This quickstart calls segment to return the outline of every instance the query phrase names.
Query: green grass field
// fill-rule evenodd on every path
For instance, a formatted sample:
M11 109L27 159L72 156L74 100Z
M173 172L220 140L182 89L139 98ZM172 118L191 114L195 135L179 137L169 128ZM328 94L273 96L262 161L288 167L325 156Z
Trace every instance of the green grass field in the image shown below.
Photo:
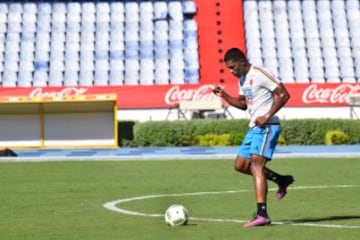
M270 227L245 229L240 225L252 217L255 209L255 204L252 180L249 176L239 174L233 171L233 160L186 160L164 161L81 161L22 163L0 163L0 240L30 240L67 239L85 240L100 239L159 240L182 239L193 240L214 239L255 239L278 240L335 239L358 240L360 236L360 159L313 159L275 159L267 166L282 173L292 173L296 180L285 199L276 201L274 189L270 191L268 202L269 214L275 224ZM150 214L163 214L168 206L174 203L184 204L189 210L192 218L187 226L169 227L164 222L163 217L151 217ZM129 215L105 209L103 204L111 201L137 198L114 206L118 208L143 214L146 216ZM269 183L269 187L275 189L275 184ZM180 193L193 193L186 196Z

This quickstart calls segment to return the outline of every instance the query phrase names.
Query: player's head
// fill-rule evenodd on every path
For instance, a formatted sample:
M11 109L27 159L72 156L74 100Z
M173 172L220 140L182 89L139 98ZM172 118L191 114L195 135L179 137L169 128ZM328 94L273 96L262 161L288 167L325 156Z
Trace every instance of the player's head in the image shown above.
M246 74L247 73L249 68L249 64L245 55L240 49L236 48L231 48L225 53L224 60L226 66L234 76L239 77Z

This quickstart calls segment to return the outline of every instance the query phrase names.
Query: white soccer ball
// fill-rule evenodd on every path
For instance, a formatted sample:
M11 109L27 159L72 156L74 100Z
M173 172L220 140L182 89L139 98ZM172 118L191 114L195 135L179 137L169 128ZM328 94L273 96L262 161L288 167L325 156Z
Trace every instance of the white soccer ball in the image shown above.
M187 224L189 218L189 214L188 211L185 206L179 204L175 204L173 205L172 205L166 210L165 215L165 221L168 225L172 226L176 226L185 225Z

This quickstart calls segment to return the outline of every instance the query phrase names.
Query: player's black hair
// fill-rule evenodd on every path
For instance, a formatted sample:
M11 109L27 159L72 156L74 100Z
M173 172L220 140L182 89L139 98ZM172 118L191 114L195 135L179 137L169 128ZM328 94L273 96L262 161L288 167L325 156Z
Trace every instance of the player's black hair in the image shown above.
M246 59L245 55L240 49L236 48L232 48L230 49L225 53L224 60L226 62L230 60L233 60Z

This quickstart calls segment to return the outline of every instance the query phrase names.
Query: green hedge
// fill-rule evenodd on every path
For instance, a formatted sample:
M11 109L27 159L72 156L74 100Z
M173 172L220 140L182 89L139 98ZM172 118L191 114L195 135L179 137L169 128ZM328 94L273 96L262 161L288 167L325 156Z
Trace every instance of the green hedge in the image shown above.
M236 145L240 144L248 128L248 124L249 120L243 119L236 120L216 119L197 119L189 121L157 121L124 123L120 122L119 127L120 145L125 146L193 146L224 145ZM284 145L318 145L329 144L329 138L325 135L330 131L342 131L347 137L336 140L333 144L338 144L339 140L343 144L352 144L359 143L360 139L360 120L332 119L301 119L297 120L282 120L282 132L279 140L279 144ZM120 133L124 131L127 133Z

